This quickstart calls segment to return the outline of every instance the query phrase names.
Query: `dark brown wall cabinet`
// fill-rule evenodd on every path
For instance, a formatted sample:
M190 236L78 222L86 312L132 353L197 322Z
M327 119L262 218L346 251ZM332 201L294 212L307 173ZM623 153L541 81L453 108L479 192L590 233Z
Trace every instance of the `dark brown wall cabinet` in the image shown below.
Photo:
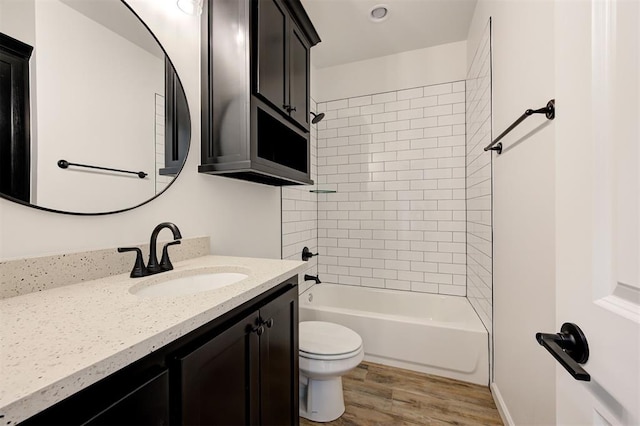
M304 130L309 131L309 54L310 46L305 36L296 23L290 16L285 5L279 0L259 0L253 2L253 22L255 51L253 64L254 86L257 93L275 109L280 111L284 115L289 117Z
M321 41L299 0L207 0L203 16L202 123L202 156L199 172L217 174L274 185L312 184L310 177L309 109L310 87L309 75L310 63L310 48Z
M168 58L165 56L165 152L164 167L159 169L159 175L168 176L177 176L181 170L189 148L191 133L191 120L186 99L183 94L184 90L176 72Z
M293 277L275 288L105 379L27 420L24 425L265 425L298 425L298 298L297 277Z
M0 32L0 193L24 202L30 203L31 150L30 145L30 124L29 61L34 48Z

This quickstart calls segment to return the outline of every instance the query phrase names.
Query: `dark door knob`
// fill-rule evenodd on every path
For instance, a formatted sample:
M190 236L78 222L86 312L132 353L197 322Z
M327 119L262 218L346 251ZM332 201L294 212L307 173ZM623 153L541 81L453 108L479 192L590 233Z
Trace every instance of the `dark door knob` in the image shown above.
M564 323L561 328L561 332L556 334L544 333L536 333L536 339L540 345L544 347L576 380L586 381L590 381L590 375L578 364L583 364L587 362L589 357L589 351L587 339L582 331L576 324L570 323Z

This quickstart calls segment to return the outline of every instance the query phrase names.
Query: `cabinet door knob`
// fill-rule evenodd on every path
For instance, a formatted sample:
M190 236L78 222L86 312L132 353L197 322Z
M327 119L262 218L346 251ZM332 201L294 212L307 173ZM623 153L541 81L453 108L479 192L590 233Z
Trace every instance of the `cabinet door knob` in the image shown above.
M267 327L267 328L271 328L273 326L274 322L273 318L271 318L264 323Z
M259 326L256 330L257 335L260 336L264 333L264 328L261 324L261 326Z

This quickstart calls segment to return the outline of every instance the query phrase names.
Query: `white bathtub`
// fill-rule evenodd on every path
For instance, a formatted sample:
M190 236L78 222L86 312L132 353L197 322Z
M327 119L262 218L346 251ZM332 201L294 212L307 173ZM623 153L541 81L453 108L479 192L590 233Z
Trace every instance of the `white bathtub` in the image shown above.
M340 324L355 330L363 339L366 360L378 363L451 378L488 386L488 333L466 298L462 297L437 295L323 283L313 286L300 295L300 321L321 320Z

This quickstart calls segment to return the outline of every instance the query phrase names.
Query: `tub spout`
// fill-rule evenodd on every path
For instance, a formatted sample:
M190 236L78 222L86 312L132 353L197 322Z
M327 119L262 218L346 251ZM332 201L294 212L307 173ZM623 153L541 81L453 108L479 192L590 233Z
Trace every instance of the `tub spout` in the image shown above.
M320 284L321 282L319 278L319 276L314 276L306 274L304 276L304 281L308 281L310 280L315 281L316 284Z

